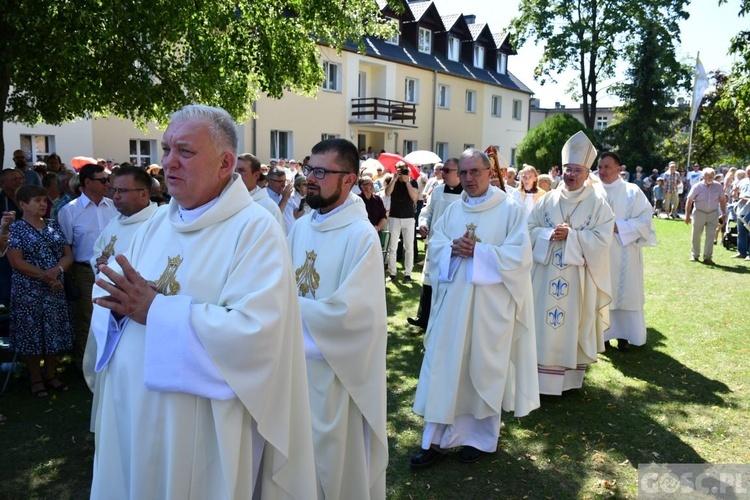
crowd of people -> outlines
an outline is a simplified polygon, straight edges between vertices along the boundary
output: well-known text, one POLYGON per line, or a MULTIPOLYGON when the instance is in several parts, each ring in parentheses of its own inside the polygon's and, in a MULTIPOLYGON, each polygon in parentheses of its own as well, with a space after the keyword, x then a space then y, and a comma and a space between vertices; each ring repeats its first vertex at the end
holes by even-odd
MULTIPOLYGON (((424 330, 424 355, 412 409, 424 419, 421 445, 409 462, 416 470, 434 465, 459 447, 458 460, 470 464, 497 450, 502 410, 524 416, 540 406, 540 394, 557 395, 583 386, 585 371, 614 341, 621 352, 646 343, 642 248, 655 245, 653 214, 676 216, 680 201, 677 185, 692 185, 685 196, 685 222, 693 224, 693 257, 703 229, 714 235, 713 215, 735 213, 738 220, 750 221, 750 176, 732 171, 733 183, 717 182, 711 169, 683 181, 673 164, 651 181, 638 169, 631 179, 617 154, 597 151, 583 132, 571 137, 561 152, 561 165, 542 175, 530 164, 515 170, 495 149, 470 149, 429 169, 398 162, 391 168, 362 168, 362 160, 379 157, 343 139, 321 140, 301 162, 281 158, 265 164, 251 153, 239 153, 237 132, 231 117, 222 109, 191 104, 173 114, 162 141, 163 164, 141 167, 104 161, 71 171, 56 156, 31 170, 15 151, 16 168, 2 171, 1 184, 0 266, 5 304, 9 303, 12 347, 26 358, 33 397, 42 398, 69 388, 59 377, 56 356, 69 351, 93 393, 90 429, 97 434, 91 498, 189 497, 274 498, 384 498, 388 448, 386 428, 386 281, 398 280, 398 246, 403 246, 403 284, 413 281, 417 236, 426 240, 419 309, 407 322, 424 330)), ((744 241, 737 256, 747 257, 747 228, 744 241)), ((703 262, 712 261, 707 238, 703 262)))

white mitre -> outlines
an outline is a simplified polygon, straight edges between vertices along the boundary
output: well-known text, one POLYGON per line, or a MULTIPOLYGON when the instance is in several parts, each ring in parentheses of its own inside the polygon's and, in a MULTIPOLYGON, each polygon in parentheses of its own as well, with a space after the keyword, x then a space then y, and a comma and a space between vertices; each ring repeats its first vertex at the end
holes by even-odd
POLYGON ((582 130, 570 137, 563 147, 562 152, 562 165, 574 164, 590 169, 597 157, 597 152, 590 140, 582 130))

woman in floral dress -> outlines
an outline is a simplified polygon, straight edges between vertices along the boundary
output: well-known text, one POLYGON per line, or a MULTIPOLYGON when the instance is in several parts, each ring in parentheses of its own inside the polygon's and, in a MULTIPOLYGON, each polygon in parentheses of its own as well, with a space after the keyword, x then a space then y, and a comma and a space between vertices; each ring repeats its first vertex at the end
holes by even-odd
POLYGON ((63 285, 63 271, 71 266, 73 259, 71 250, 57 222, 43 218, 47 203, 46 192, 40 186, 26 185, 17 190, 17 202, 24 215, 10 226, 10 239, 7 255, 12 267, 10 324, 11 340, 16 352, 25 356, 30 374, 32 395, 36 397, 47 397, 50 389, 65 391, 68 387, 57 378, 56 354, 72 349, 73 332, 71 316, 65 297, 63 285))

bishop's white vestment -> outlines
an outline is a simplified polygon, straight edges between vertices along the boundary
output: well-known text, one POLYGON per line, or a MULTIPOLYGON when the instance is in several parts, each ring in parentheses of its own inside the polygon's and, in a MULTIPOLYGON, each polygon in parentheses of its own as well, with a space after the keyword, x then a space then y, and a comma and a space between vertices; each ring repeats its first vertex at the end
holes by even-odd
POLYGON ((250 192, 252 199, 265 209, 268 210, 281 226, 283 228, 285 228, 285 224, 283 216, 279 208, 278 204, 271 199, 266 189, 256 186, 256 188, 250 192))
MULTIPOLYGON (((315 488, 315 471, 299 309, 283 232, 268 212, 253 201, 236 173, 217 199, 192 211, 180 208, 175 199, 155 213, 139 230, 125 255, 142 277, 154 283, 159 293, 151 305, 145 326, 127 318, 117 322, 107 309, 96 306, 92 322, 97 340, 97 370, 108 369, 102 385, 91 497, 98 499, 131 499, 154 498, 194 499, 307 498, 315 488)), ((107 293, 95 286, 95 296, 107 293)))
POLYGON ((610 259, 612 301, 610 305, 610 327, 604 333, 604 340, 624 339, 635 345, 644 345, 646 340, 644 276, 642 247, 656 245, 656 238, 652 221, 652 207, 643 192, 637 185, 623 181, 618 177, 612 184, 602 183, 607 201, 615 215, 617 231, 609 248, 610 259))
POLYGON ((542 394, 560 395, 565 390, 582 387, 586 366, 597 361, 598 353, 604 350, 603 333, 609 325, 609 305, 611 298, 609 251, 613 236, 614 216, 603 197, 590 186, 586 185, 576 191, 553 189, 540 199, 529 214, 528 222, 534 257, 532 276, 535 306, 537 353, 539 368, 539 387, 542 394), (570 228, 567 239, 562 241, 549 240, 556 225, 566 222, 570 228))
MULTIPOLYGON (((128 248, 135 234, 143 222, 149 219, 157 209, 156 203, 152 202, 137 213, 127 217, 120 214, 111 220, 94 243, 93 256, 90 262, 95 275, 99 274, 96 262, 97 258, 105 253, 110 256, 110 261, 118 254, 124 253, 128 248)), ((96 340, 90 327, 83 362, 83 369, 84 377, 92 393, 92 402, 90 426, 90 431, 95 432, 97 418, 100 392, 97 387, 106 373, 106 369, 96 373, 94 367, 96 360, 96 340)))
POLYGON ((325 214, 314 211, 297 220, 288 238, 296 279, 304 330, 315 453, 319 484, 318 499, 352 499, 385 498, 385 473, 388 461, 388 450, 386 430, 386 379, 385 366, 387 331, 387 318, 381 245, 377 233, 368 219, 365 206, 360 197, 350 193, 344 204, 325 214))
POLYGON ((430 272, 433 284, 433 303, 424 342, 425 350, 413 410, 427 421, 421 447, 427 449, 434 443, 444 449, 468 444, 485 452, 496 452, 500 426, 501 410, 514 411, 516 416, 524 416, 539 406, 539 398, 533 316, 534 308, 530 277, 531 250, 523 207, 501 190, 491 186, 485 196, 473 198, 462 192, 461 200, 450 205, 436 222, 430 243, 430 272), (451 257, 452 242, 468 232, 477 241, 473 258, 451 257))

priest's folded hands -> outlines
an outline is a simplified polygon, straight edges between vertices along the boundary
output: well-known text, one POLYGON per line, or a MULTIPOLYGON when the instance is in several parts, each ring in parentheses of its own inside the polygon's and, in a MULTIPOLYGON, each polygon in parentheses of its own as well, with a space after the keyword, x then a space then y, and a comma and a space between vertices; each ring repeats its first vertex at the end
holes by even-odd
POLYGON ((471 236, 468 230, 461 238, 455 239, 453 241, 451 249, 451 256, 453 257, 472 258, 474 253, 475 242, 473 238, 469 237, 471 236))
POLYGON ((567 224, 563 223, 564 224, 558 224, 555 228, 550 239, 550 240, 555 241, 561 241, 566 240, 569 232, 569 228, 567 224))
POLYGON ((139 323, 145 325, 149 309, 157 293, 155 286, 143 278, 132 266, 124 255, 120 254, 115 257, 115 261, 119 264, 123 272, 122 276, 107 265, 99 265, 100 277, 96 279, 96 284, 106 291, 109 295, 93 299, 94 303, 110 310, 117 316, 126 316, 139 323), (105 275, 109 280, 102 279, 101 274, 105 275))

